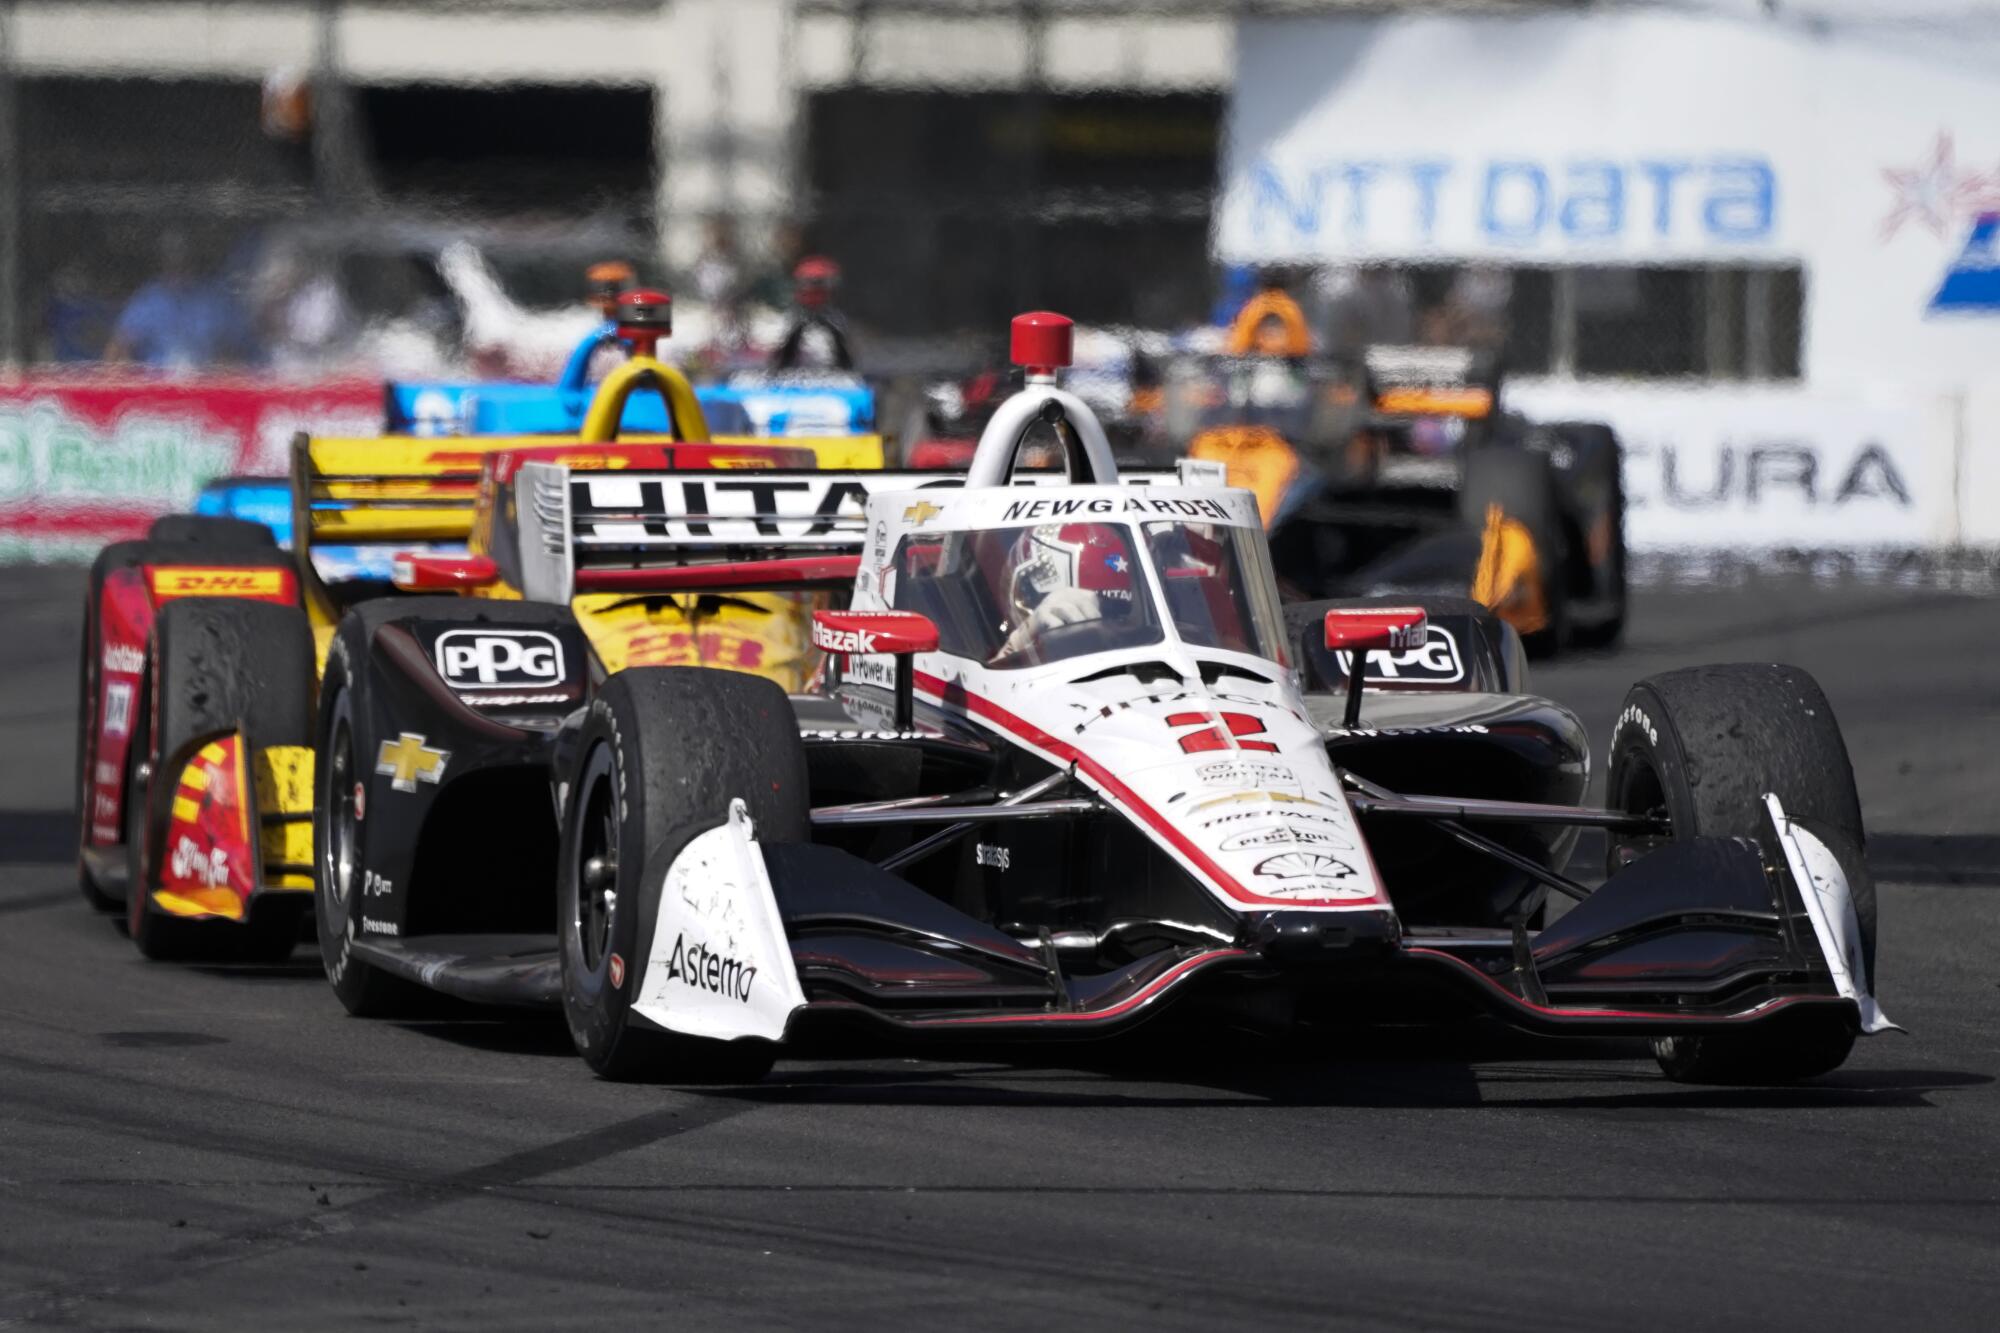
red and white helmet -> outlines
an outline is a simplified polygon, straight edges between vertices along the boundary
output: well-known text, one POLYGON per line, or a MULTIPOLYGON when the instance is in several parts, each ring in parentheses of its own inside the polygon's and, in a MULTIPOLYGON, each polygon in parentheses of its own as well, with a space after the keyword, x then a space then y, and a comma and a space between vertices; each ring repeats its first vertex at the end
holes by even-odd
POLYGON ((1041 525, 1024 530, 1009 552, 1008 590, 1015 612, 1026 614, 1056 589, 1068 587, 1093 592, 1113 603, 1132 603, 1135 581, 1131 553, 1119 528, 1106 524, 1073 523, 1041 525))

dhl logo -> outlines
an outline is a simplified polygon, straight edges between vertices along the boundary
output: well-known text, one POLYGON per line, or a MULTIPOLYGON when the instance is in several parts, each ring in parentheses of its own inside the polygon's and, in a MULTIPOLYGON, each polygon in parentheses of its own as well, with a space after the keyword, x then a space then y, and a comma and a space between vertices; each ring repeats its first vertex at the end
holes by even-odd
POLYGON ((205 568, 149 568, 148 579, 155 600, 194 596, 279 597, 287 592, 287 571, 281 569, 205 568))

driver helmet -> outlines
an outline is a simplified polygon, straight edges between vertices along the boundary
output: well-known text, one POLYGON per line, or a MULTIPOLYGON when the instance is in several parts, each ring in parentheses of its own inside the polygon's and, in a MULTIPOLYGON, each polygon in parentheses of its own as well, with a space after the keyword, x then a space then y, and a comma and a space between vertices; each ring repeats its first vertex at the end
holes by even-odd
POLYGON ((816 309, 827 306, 840 278, 839 264, 823 256, 811 255, 800 260, 793 271, 794 299, 801 308, 816 309))
POLYGON ((624 261, 605 261, 590 265, 585 273, 587 299, 608 321, 616 318, 618 297, 635 283, 636 277, 633 267, 624 261))
POLYGON ((1053 592, 1063 587, 1096 593, 1102 613, 1129 613, 1134 596, 1135 579, 1129 551, 1115 528, 1100 524, 1046 524, 1025 529, 1010 551, 1009 599, 1016 614, 1025 618, 1053 592))
POLYGON ((1267 288, 1251 298, 1237 315, 1226 341, 1225 350, 1230 356, 1299 359, 1310 355, 1312 343, 1309 325, 1298 302, 1280 288, 1267 288))

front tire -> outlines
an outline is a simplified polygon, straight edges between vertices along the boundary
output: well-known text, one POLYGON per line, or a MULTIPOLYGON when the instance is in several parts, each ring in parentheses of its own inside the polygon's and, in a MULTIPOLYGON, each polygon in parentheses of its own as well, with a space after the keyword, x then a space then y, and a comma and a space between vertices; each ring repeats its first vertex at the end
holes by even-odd
POLYGON ((414 1010, 422 993, 415 987, 352 955, 351 948, 359 929, 360 902, 363 895, 366 767, 361 760, 371 752, 370 738, 362 734, 356 719, 365 717, 344 653, 330 652, 322 685, 315 767, 314 835, 315 887, 313 898, 317 941, 328 982, 347 1011, 356 1017, 389 1017, 414 1010))
MULTIPOLYGON (((1768 865, 1783 866, 1784 856, 1767 826, 1762 797, 1775 792, 1788 815, 1806 827, 1836 855, 1848 880, 1861 930, 1864 981, 1872 988, 1876 933, 1876 893, 1864 859, 1864 830, 1849 757, 1833 711, 1813 677, 1799 669, 1780 665, 1740 664, 1690 668, 1647 678, 1630 689, 1611 741, 1606 799, 1609 807, 1666 819, 1673 838, 1734 837, 1757 841, 1768 865)), ((1795 1081, 1829 1072, 1844 1061, 1857 1034, 1850 1019, 1814 1012, 1764 1029, 1655 1039, 1654 1052, 1663 1070, 1677 1081, 1733 1084, 1795 1081)), ((1644 838, 1612 842, 1606 869, 1613 872, 1650 847, 1644 838)))
POLYGON ((776 685, 756 677, 704 668, 641 668, 614 675, 593 700, 569 777, 559 874, 559 929, 565 1015, 579 1054, 602 1077, 690 1083, 751 1082, 765 1075, 776 1057, 775 1045, 753 1040, 722 1041, 662 1031, 631 1011, 644 981, 667 869, 690 840, 722 822, 734 797, 746 801, 760 842, 804 841, 808 832, 806 763, 790 702, 776 685))

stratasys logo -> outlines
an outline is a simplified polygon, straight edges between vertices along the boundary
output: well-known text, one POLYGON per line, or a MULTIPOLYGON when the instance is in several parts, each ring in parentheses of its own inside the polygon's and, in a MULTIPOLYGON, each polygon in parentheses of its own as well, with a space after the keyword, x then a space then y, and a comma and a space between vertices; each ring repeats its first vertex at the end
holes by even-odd
POLYGON ((677 934, 668 962, 667 981, 678 980, 689 986, 741 1002, 748 1003, 757 970, 756 966, 719 953, 700 941, 688 945, 682 932, 677 934))

